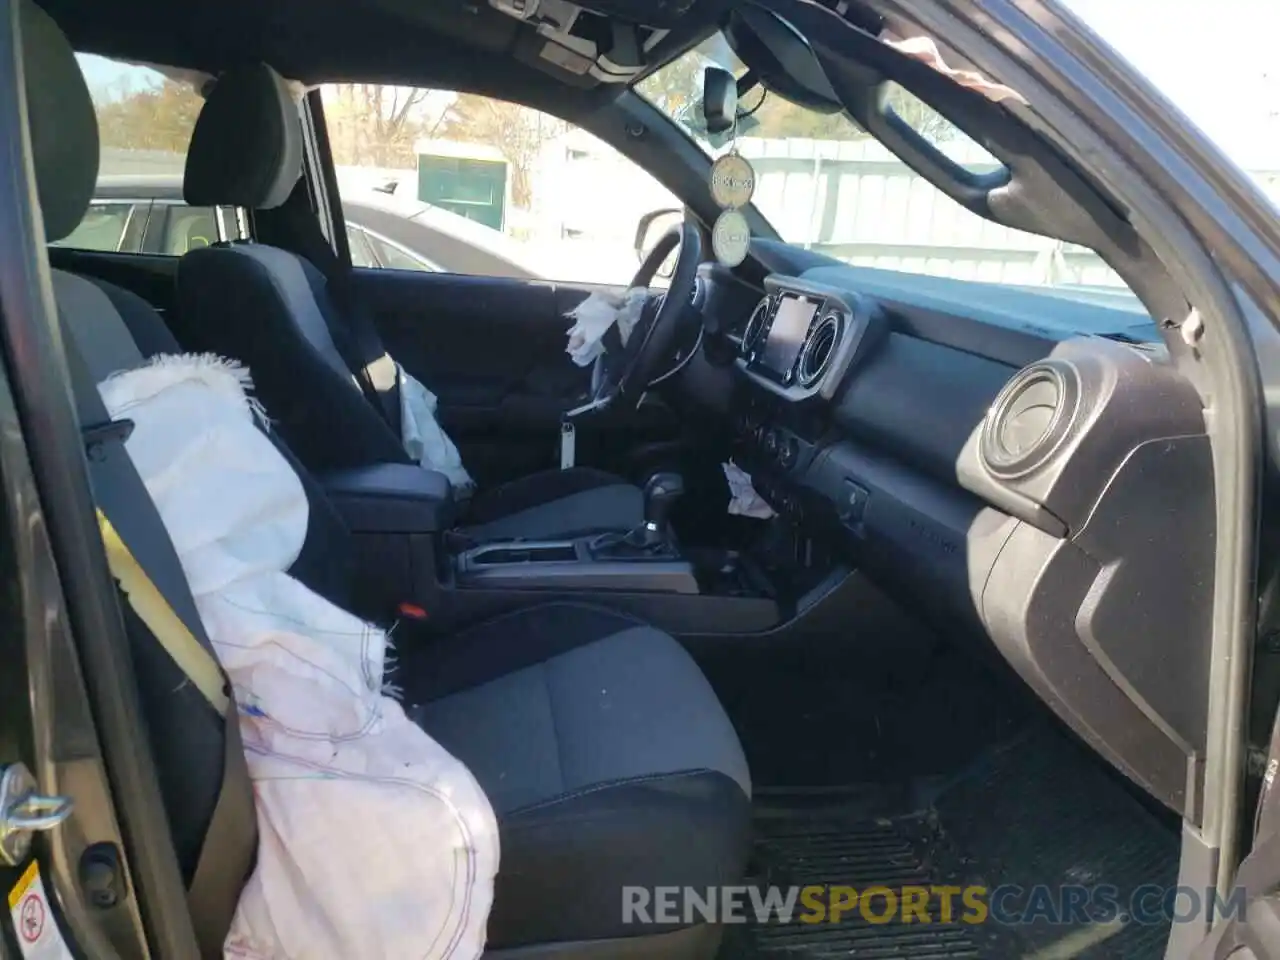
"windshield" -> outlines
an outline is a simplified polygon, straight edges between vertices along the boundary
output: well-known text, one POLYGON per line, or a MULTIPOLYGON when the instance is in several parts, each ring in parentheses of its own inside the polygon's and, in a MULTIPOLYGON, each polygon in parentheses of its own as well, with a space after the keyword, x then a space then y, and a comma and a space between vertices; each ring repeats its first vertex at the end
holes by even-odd
MULTIPOLYGON (((905 165, 844 114, 824 114, 754 90, 745 94, 739 110, 751 114, 740 123, 735 148, 752 162, 758 176, 754 204, 785 241, 860 267, 1039 289, 1062 297, 1133 312, 1137 326, 1111 323, 1105 331, 1155 339, 1147 312, 1121 279, 1096 253, 1085 247, 999 225, 970 212, 905 165)), ((1280 33, 1280 4, 1246 0, 1222 0, 1206 18, 1204 5, 1187 0, 1066 0, 1066 5, 1144 73, 1280 205, 1280 64, 1273 47, 1280 33)), ((712 63, 742 74, 745 69, 718 34, 642 81, 636 90, 686 131, 711 156, 730 148, 708 136, 699 123, 701 74, 712 63)), ((944 118, 900 88, 889 95, 894 110, 941 150, 974 172, 996 169, 998 162, 944 118)))
MULTIPOLYGON (((757 181, 754 204, 785 241, 857 266, 1017 286, 1068 288, 1146 315, 1119 276, 1088 248, 998 225, 969 211, 911 170, 844 113, 825 114, 755 90, 745 94, 739 110, 750 115, 741 120, 734 148, 753 162, 757 181)), ((644 80, 636 90, 679 125, 711 156, 729 148, 710 139, 699 122, 700 77, 707 64, 724 65, 740 75, 745 69, 718 34, 644 80)), ((889 97, 895 111, 950 157, 974 172, 996 170, 1000 163, 955 126, 906 91, 895 87, 889 97)))

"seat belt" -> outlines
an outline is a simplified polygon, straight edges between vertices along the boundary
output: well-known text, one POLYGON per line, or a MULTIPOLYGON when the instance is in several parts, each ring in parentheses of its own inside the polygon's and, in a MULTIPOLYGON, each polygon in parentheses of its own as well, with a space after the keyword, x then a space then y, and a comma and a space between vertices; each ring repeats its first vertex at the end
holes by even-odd
POLYGON ((369 315, 352 289, 349 268, 341 262, 321 230, 311 199, 307 180, 304 176, 297 183, 285 202, 275 209, 255 211, 254 218, 260 241, 289 251, 307 260, 324 275, 330 292, 342 315, 337 323, 327 322, 329 331, 339 352, 356 378, 370 403, 380 412, 398 438, 403 435, 399 388, 396 364, 386 351, 369 315))
MULTIPOLYGON (((200 955, 209 960, 223 957, 223 944, 238 905, 240 893, 253 868, 257 849, 257 824, 252 789, 240 735, 238 711, 226 677, 210 648, 196 636, 177 608, 184 607, 193 622, 200 622, 193 602, 183 604, 175 594, 169 594, 145 570, 119 530, 131 518, 121 509, 114 524, 111 518, 120 482, 130 477, 138 487, 137 495, 147 495, 122 446, 133 426, 127 421, 112 421, 70 333, 64 330, 63 340, 77 412, 98 504, 96 514, 109 569, 135 614, 223 721, 224 746, 220 787, 186 896, 200 955)), ((175 577, 185 577, 174 554, 175 577)), ((166 539, 164 549, 173 550, 166 539)))
POLYGON ((111 572, 134 611, 186 676, 195 686, 218 714, 226 716, 232 703, 227 691, 227 681, 213 655, 196 639, 143 570, 104 512, 99 507, 96 512, 99 529, 111 572))
POLYGON ((256 857, 256 813, 239 728, 238 710, 229 692, 230 685, 213 655, 198 641, 144 571, 101 508, 96 515, 111 572, 137 616, 224 721, 223 779, 186 896, 201 957, 222 958, 224 941, 238 905, 240 892, 256 857))

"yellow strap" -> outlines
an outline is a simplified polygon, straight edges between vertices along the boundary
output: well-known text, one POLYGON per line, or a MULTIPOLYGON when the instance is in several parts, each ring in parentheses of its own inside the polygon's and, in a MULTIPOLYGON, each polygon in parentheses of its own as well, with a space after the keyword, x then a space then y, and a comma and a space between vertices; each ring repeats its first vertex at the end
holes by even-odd
POLYGON ((126 595, 132 608, 191 682, 195 685, 218 713, 225 716, 229 703, 222 671, 213 655, 197 640, 144 571, 102 511, 98 508, 97 517, 111 572, 126 595))

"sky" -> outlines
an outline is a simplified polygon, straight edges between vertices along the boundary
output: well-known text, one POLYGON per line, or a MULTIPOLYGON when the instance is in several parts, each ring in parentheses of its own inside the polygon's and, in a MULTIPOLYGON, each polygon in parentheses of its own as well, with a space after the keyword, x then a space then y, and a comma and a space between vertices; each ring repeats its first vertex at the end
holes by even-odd
MULTIPOLYGON (((1252 171, 1280 171, 1280 0, 1059 0, 1127 58, 1242 168, 1252 171)), ((79 57, 93 90, 115 85, 123 76, 142 83, 141 68, 126 66, 96 57, 79 57)))
POLYGON ((1280 0, 1060 0, 1124 56, 1244 169, 1280 171, 1280 0))

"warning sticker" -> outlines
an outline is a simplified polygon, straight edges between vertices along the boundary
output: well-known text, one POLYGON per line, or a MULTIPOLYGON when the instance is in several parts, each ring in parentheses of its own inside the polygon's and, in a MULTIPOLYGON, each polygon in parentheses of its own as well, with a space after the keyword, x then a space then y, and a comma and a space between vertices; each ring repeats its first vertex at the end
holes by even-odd
POLYGON ((10 893, 8 899, 13 926, 22 956, 31 960, 74 960, 51 913, 48 899, 37 863, 34 859, 10 893))

